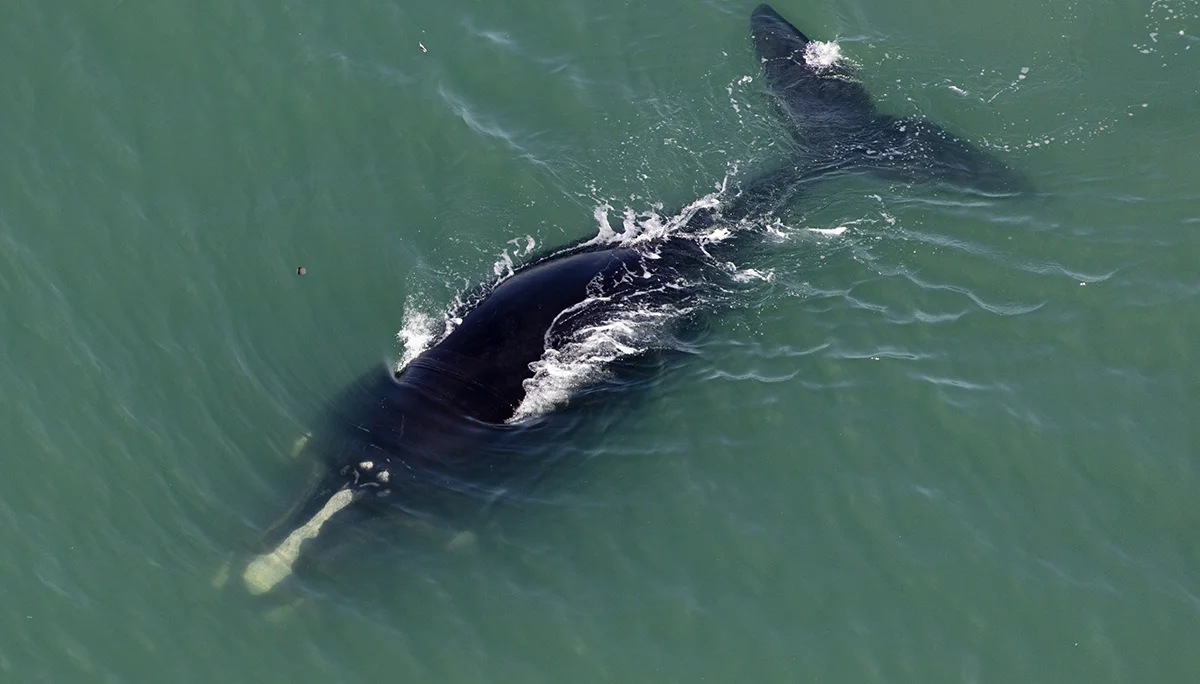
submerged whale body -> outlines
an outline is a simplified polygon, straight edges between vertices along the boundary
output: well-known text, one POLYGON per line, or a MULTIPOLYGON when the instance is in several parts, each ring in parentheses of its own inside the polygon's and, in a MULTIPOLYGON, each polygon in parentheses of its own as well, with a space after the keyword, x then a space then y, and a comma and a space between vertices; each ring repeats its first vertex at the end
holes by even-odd
MULTIPOLYGON (((537 377, 538 364, 603 328, 619 328, 632 311, 649 318, 676 319, 702 301, 704 288, 725 278, 724 261, 756 236, 753 221, 769 215, 830 170, 859 169, 909 181, 934 181, 980 193, 1016 193, 1024 188, 1023 180, 998 160, 926 120, 879 115, 868 93, 844 65, 813 59, 810 40, 766 4, 752 12, 751 33, 770 90, 797 135, 797 154, 785 164, 749 182, 741 192, 718 207, 702 206, 679 220, 678 229, 640 242, 616 244, 593 239, 535 259, 495 285, 465 312, 455 329, 394 374, 373 373, 337 404, 330 421, 333 429, 309 445, 325 455, 326 472, 307 497, 263 540, 261 552, 241 568, 241 580, 250 594, 263 595, 291 576, 303 553, 332 521, 351 522, 379 511, 397 508, 421 516, 454 496, 490 496, 504 482, 504 464, 480 458, 481 448, 511 430, 537 377), (730 240, 699 237, 713 226, 727 226, 730 240)), ((612 341, 611 358, 639 351, 612 341)))
POLYGON ((538 260, 497 284, 462 319, 454 331, 393 374, 371 373, 340 399, 325 422, 333 428, 308 446, 325 454, 328 471, 305 501, 268 536, 267 551, 250 561, 241 575, 247 591, 262 595, 291 575, 302 549, 335 517, 343 524, 368 517, 383 508, 398 508, 420 517, 444 512, 447 502, 469 506, 497 495, 513 465, 485 458, 486 445, 504 437, 527 394, 527 382, 535 376, 532 367, 551 349, 560 348, 590 329, 611 321, 624 311, 664 311, 688 290, 687 279, 705 274, 720 277, 711 259, 694 240, 670 238, 640 247, 578 246, 538 260))
POLYGON ((869 170, 888 178, 910 182, 928 182, 951 186, 967 192, 1002 195, 1026 192, 1030 189, 1027 181, 996 158, 920 116, 900 117, 878 113, 870 96, 845 61, 830 59, 820 51, 821 45, 808 38, 767 5, 760 5, 751 16, 751 33, 768 85, 806 153, 798 164, 812 168, 848 168, 869 170))

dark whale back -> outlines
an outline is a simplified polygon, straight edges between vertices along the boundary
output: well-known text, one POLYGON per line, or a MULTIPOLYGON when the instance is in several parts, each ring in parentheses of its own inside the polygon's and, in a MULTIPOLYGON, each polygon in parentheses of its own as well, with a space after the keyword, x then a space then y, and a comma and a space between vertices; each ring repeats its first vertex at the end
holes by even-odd
POLYGON ((497 285, 457 326, 448 336, 412 361, 397 376, 401 383, 434 388, 434 392, 465 416, 486 423, 502 423, 511 418, 525 395, 524 382, 534 375, 530 365, 539 360, 547 348, 553 348, 552 329, 563 314, 584 303, 591 294, 602 296, 610 292, 617 281, 633 277, 640 257, 637 251, 628 247, 584 252, 551 258, 523 269, 497 285))

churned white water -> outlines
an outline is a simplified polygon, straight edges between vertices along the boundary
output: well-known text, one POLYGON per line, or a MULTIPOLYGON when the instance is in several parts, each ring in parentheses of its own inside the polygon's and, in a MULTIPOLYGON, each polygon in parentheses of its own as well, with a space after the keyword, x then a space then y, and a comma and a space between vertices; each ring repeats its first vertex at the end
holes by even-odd
POLYGON ((804 60, 810 66, 819 69, 828 68, 843 60, 840 46, 835 42, 810 41, 805 47, 804 60))

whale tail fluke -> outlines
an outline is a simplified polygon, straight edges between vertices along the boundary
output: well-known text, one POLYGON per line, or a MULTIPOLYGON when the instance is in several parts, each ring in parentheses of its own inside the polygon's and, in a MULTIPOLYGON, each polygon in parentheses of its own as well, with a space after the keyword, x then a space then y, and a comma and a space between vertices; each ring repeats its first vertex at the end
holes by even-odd
MULTIPOLYGON (((979 194, 999 195, 1018 194, 1030 189, 1026 180, 994 156, 922 117, 899 117, 877 113, 874 102, 847 62, 839 57, 836 46, 811 40, 767 4, 762 4, 751 15, 751 34, 768 86, 795 133, 805 161, 791 164, 800 178, 813 176, 814 169, 864 169, 905 182, 932 182, 979 194)), ((778 187, 783 181, 777 171, 769 181, 778 187)))

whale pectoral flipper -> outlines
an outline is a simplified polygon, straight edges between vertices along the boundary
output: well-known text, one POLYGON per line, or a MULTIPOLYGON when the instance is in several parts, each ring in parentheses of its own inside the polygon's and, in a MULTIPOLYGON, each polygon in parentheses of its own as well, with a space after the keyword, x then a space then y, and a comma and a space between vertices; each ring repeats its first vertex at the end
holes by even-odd
POLYGON ((479 539, 476 533, 470 530, 463 530, 453 535, 445 545, 445 549, 452 552, 463 551, 477 548, 479 539))
POLYGON ((292 458, 298 458, 304 450, 312 436, 312 431, 307 431, 302 434, 293 442, 290 453, 292 458))
POLYGON ((336 491, 320 510, 307 522, 289 534, 274 550, 256 557, 247 567, 243 574, 243 581, 248 592, 254 595, 264 594, 289 576, 298 557, 303 543, 319 534, 322 526, 335 514, 351 504, 359 495, 348 487, 336 491))

